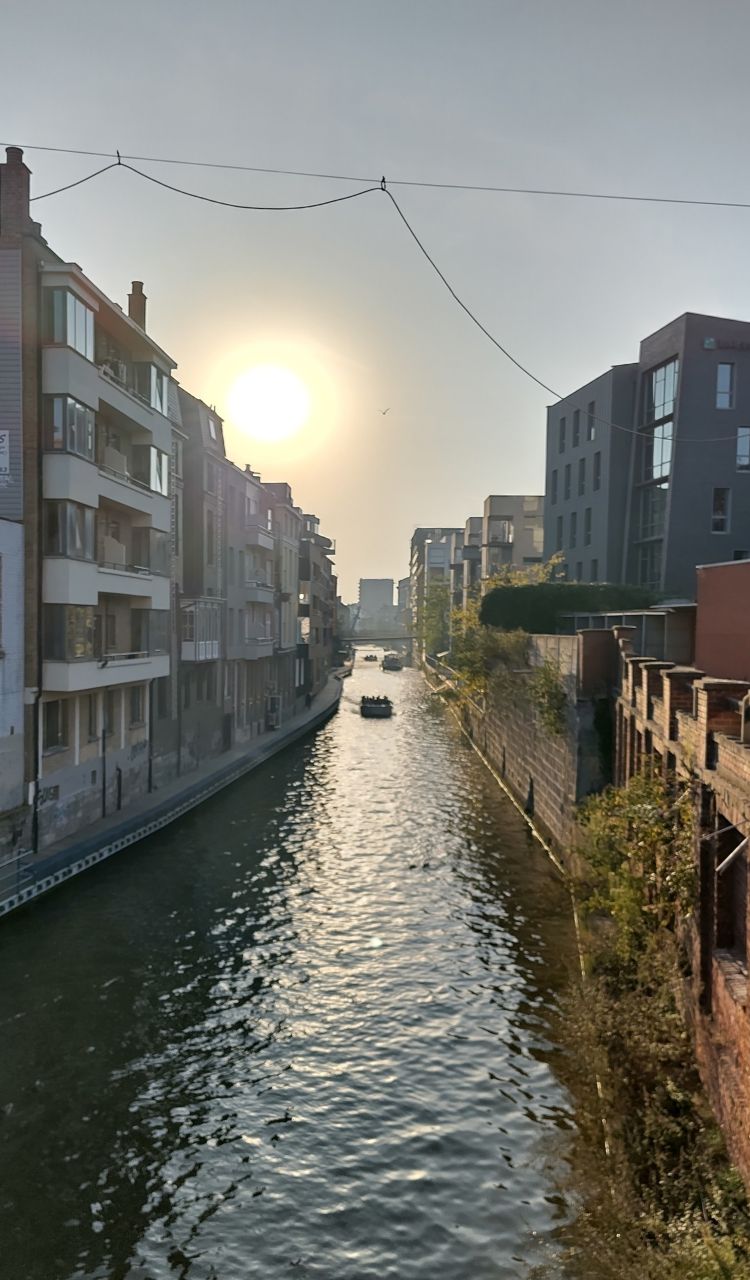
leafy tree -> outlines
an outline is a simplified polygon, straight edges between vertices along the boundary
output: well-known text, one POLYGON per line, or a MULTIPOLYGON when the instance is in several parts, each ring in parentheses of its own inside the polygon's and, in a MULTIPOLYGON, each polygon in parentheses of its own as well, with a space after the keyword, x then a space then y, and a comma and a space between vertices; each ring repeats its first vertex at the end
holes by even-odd
POLYGON ((425 595, 425 601, 422 616, 422 638, 426 653, 432 656, 449 649, 450 590, 448 582, 433 582, 428 585, 425 595))

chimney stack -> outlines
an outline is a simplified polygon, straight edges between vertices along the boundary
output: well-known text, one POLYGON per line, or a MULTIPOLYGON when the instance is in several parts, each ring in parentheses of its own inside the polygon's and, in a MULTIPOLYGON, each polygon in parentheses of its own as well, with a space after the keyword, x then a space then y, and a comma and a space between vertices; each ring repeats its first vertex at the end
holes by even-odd
POLYGON ((23 150, 18 147, 6 147, 6 163, 0 166, 0 236, 19 236, 32 230, 34 225, 31 220, 29 199, 30 189, 30 172, 23 160, 23 150))
POLYGON ((128 313, 130 318, 145 332, 146 324, 146 296, 143 291, 143 281, 132 281, 131 292, 128 296, 128 313))

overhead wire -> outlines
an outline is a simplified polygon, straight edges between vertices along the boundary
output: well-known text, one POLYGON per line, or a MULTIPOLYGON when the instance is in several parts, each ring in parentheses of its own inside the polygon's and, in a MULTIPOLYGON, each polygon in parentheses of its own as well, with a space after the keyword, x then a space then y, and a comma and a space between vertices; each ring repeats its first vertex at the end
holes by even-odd
MULTIPOLYGON (((473 323, 504 357, 528 378, 559 401, 568 404, 579 393, 561 394, 545 382, 519 360, 495 337, 457 293, 405 215, 384 177, 375 185, 321 201, 290 205, 258 205, 233 202, 183 189, 147 173, 128 163, 116 152, 116 161, 65 186, 32 198, 37 201, 81 185, 114 168, 123 168, 152 183, 184 197, 219 206, 248 211, 264 211, 275 212, 307 210, 341 203, 380 191, 388 197, 411 238, 453 299, 473 323)), ((612 422, 596 414, 590 414, 587 405, 585 411, 592 421, 609 428, 633 436, 642 434, 641 429, 612 422)), ((680 439, 680 444, 711 444, 736 441, 736 434, 731 436, 687 437, 680 439)))
MULTIPOLYGON (((389 179, 389 186, 399 186, 430 189, 466 191, 622 202, 660 204, 716 208, 750 209, 750 201, 633 194, 618 192, 607 192, 498 185, 487 183, 468 183, 432 180, 408 179, 389 179)), ((335 181, 375 183, 379 180, 373 175, 368 176, 248 165, 244 164, 122 153, 121 162, 129 161, 186 166, 335 181)), ((43 146, 31 144, 3 144, 2 145, 20 145, 25 150, 106 158, 119 162, 120 153, 72 148, 43 146)))

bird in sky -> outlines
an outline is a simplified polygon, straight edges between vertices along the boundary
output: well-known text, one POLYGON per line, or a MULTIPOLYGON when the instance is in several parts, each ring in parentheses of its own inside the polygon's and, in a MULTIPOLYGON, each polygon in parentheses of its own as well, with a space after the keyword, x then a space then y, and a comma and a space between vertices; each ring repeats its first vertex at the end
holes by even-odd
POLYGON ((389 411, 390 407, 387 408, 379 411, 384 417, 389 411))

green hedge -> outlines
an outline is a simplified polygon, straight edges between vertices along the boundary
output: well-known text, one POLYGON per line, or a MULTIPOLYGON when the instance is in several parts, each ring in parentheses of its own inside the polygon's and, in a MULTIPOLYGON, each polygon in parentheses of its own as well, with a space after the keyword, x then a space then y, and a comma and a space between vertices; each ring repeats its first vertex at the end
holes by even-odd
POLYGON ((486 594, 481 603, 480 620, 482 624, 509 630, 520 629, 532 634, 548 634, 557 632, 558 618, 561 613, 590 613, 604 611, 620 612, 649 607, 655 600, 653 593, 637 586, 562 582, 541 582, 543 583, 495 587, 486 594))

